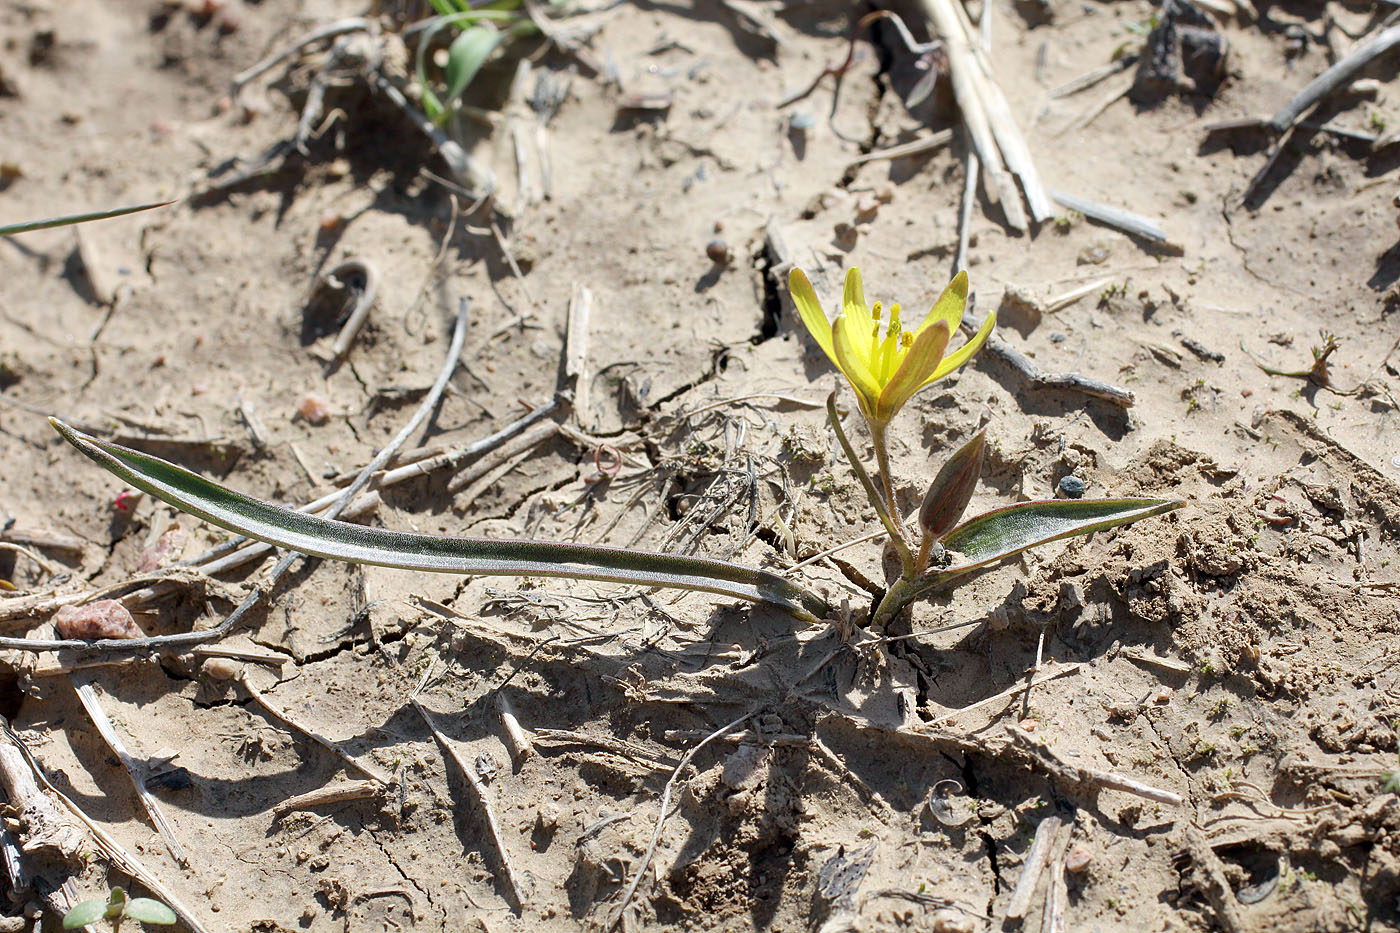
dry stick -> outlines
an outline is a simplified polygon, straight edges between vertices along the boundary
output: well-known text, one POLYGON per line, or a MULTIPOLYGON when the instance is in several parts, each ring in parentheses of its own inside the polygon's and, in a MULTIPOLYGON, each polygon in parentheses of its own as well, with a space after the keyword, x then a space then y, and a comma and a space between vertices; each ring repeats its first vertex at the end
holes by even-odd
POLYGON ((528 734, 521 725, 506 692, 500 691, 497 695, 498 715, 509 746, 514 764, 518 768, 534 753, 533 742, 528 734))
POLYGON ((1112 278, 1102 278, 1083 285, 1046 300, 1040 310, 1045 314, 1052 314, 1075 303, 1084 297, 1099 291, 1112 283, 1112 278))
MULTIPOLYGON (((9 829, 0 829, 6 870, 14 892, 33 887, 34 877, 25 869, 24 854, 47 850, 66 863, 75 860, 80 852, 89 846, 88 835, 72 816, 41 790, 27 761, 18 748, 0 738, 0 783, 4 788, 10 816, 24 829, 23 847, 9 829)), ((41 885, 37 892, 50 912, 62 918, 79 900, 71 874, 56 887, 41 885)), ((37 920, 34 929, 40 929, 37 920)))
POLYGON ((709 743, 734 729, 754 716, 756 711, 751 711, 708 735, 686 753, 673 771, 664 788, 659 813, 651 840, 620 903, 614 918, 607 926, 608 930, 616 928, 620 923, 650 863, 660 839, 670 806, 671 796, 680 774, 698 752, 709 743))
POLYGON ((1185 832, 1185 842, 1195 868, 1195 882, 1207 899, 1220 926, 1228 933, 1240 933, 1251 928, 1241 915, 1238 902, 1220 860, 1201 831, 1193 825, 1187 825, 1185 832))
POLYGON ((969 145, 967 152, 963 197, 959 215, 958 242, 954 265, 954 276, 958 272, 966 269, 967 253, 970 243, 970 232, 973 210, 975 203, 981 163, 974 147, 969 145))
POLYGON ((370 765, 365 764, 344 750, 332 740, 309 727, 295 721, 287 712, 276 707, 252 682, 245 673, 238 681, 248 692, 251 697, 263 710, 276 719, 309 737, 330 751, 348 765, 367 776, 383 787, 392 783, 392 778, 370 765))
POLYGON ((1179 807, 1184 803, 1180 795, 1160 789, 1120 774, 1081 767, 1073 764, 1017 726, 1006 725, 1006 732, 1019 745, 1033 754, 1041 765, 1055 780, 1073 787, 1106 787, 1148 799, 1154 802, 1179 807))
POLYGON ((921 0, 923 8, 944 40, 955 97, 976 150, 994 187, 988 193, 992 200, 1000 202, 1008 223, 1017 232, 1026 232, 1027 224, 1019 193, 1011 175, 1007 172, 976 83, 980 67, 973 55, 967 35, 949 0, 921 0))
POLYGON ((1065 933, 1065 912, 1067 905, 1067 887, 1065 875, 1066 855, 1073 827, 1070 831, 1065 833, 1055 846, 1050 871, 1050 877, 1042 916, 1041 933, 1065 933))
POLYGON ((1043 676, 1033 677, 1027 685, 1019 683, 993 696, 956 710, 951 711, 924 723, 914 731, 925 732, 959 715, 1004 700, 1008 700, 1022 691, 1077 671, 1083 663, 1074 663, 1058 669, 1043 676))
POLYGON ((563 377, 565 390, 572 392, 574 418, 581 426, 589 411, 590 381, 587 376, 588 331, 593 305, 593 293, 580 283, 575 282, 568 311, 565 341, 565 353, 563 377))
MULTIPOLYGON (((1046 373, 1019 351, 994 332, 988 336, 984 349, 1010 367, 1033 389, 1072 391, 1110 402, 1124 408, 1130 408, 1135 402, 1135 396, 1131 391, 1113 386, 1077 373, 1046 373)), ((972 333, 976 333, 979 323, 966 311, 962 323, 972 333)))
POLYGON ((1138 60, 1138 55, 1135 53, 1124 56, 1109 64, 1088 72, 1051 90, 1048 95, 1051 100, 1071 95, 1087 89, 1114 75, 1134 65, 1138 60))
POLYGON ((882 528, 841 544, 829 548, 799 562, 780 572, 787 574, 795 572, 811 564, 826 558, 846 549, 887 535, 886 531, 882 528))
POLYGON ((1052 815, 1042 820, 1037 827, 1034 837, 1011 897, 1005 915, 1007 919, 1020 919, 1025 916, 1047 862, 1051 848, 1051 844, 1062 823, 1058 816, 1052 815))
MULTIPOLYGON (((199 644, 219 638, 226 634, 273 589, 292 564, 303 555, 288 551, 274 566, 262 584, 255 587, 223 622, 213 628, 171 635, 132 639, 70 640, 37 640, 0 638, 0 647, 27 651, 73 649, 120 654, 138 653, 152 649, 199 644)), ((339 516, 435 408, 457 364, 466 335, 469 301, 463 297, 459 303, 453 335, 445 363, 433 385, 409 421, 364 468, 354 482, 334 494, 323 516, 331 521, 339 516)))
POLYGON ((992 126, 997 143, 1009 169, 1019 178, 1033 219, 1039 224, 1054 217, 1054 209, 1042 183, 1025 139, 1012 113, 1009 103, 995 78, 987 45, 990 40, 991 6, 984 7, 982 15, 983 36, 980 42, 975 40, 976 33, 962 4, 946 0, 953 9, 972 47, 972 54, 979 67, 973 79, 992 126))
POLYGON ((356 273, 363 277, 364 283, 357 296, 351 313, 336 338, 332 348, 332 360, 338 362, 347 354, 352 343, 368 319, 369 312, 375 300, 379 277, 376 267, 365 260, 353 259, 343 262, 328 273, 326 278, 344 283, 343 276, 356 273))
POLYGON ((345 802, 376 796, 382 791, 383 785, 376 781, 354 780, 345 780, 286 799, 277 805, 272 810, 274 818, 279 819, 291 812, 329 804, 345 802))
POLYGON ((920 139, 863 154, 849 161, 848 166, 854 166, 877 160, 890 160, 935 150, 950 144, 954 137, 954 129, 945 129, 920 139))
MULTIPOLYGON (((123 872, 143 885, 174 911, 182 924, 192 933, 210 933, 209 928, 203 925, 159 878, 134 857, 102 827, 91 819, 75 804, 49 781, 30 751, 12 730, 8 722, 0 721, 4 737, 12 744, 12 748, 0 742, 0 760, 4 760, 6 751, 16 749, 21 753, 33 776, 79 820, 84 824, 96 840, 103 854, 123 872)), ((4 772, 8 774, 10 769, 6 767, 4 772)))
POLYGON ((25 556, 35 563, 42 570, 51 575, 57 575, 64 572, 64 568, 31 550, 21 545, 8 542, 0 541, 0 551, 7 551, 25 556))
POLYGON ((525 459, 536 446, 559 433, 557 425, 551 422, 542 422, 534 425, 514 439, 472 465, 449 482, 447 492, 456 494, 465 490, 462 506, 481 494, 487 488, 525 459))
POLYGON ((188 867, 189 860, 165 814, 159 800, 152 795, 147 788, 140 768, 130 755, 110 719, 101 706, 96 692, 90 683, 78 685, 75 681, 74 686, 77 695, 99 733, 110 749, 115 753, 127 770, 137 794, 161 837, 165 842, 171 854, 182 867, 188 867))
POLYGON ((1131 90, 1135 82, 1134 76, 1129 75, 1114 85, 1103 95, 1076 118, 1063 128, 1052 134, 1058 138, 1073 130, 1083 130, 1096 120, 1110 106, 1127 95, 1131 90))
POLYGON ((374 24, 372 20, 365 18, 349 18, 329 23, 311 32, 287 47, 257 63, 234 77, 231 82, 231 93, 236 95, 243 86, 281 62, 297 54, 307 47, 323 40, 351 32, 370 30, 374 24))
POLYGON ((1296 95, 1269 120, 1269 127, 1278 133, 1282 133, 1291 128, 1301 116, 1338 87, 1348 82, 1359 70, 1400 43, 1400 25, 1392 26, 1361 42, 1343 58, 1327 69, 1296 95))
POLYGON ((525 905, 522 886, 517 879, 492 806, 487 788, 470 763, 465 760, 452 742, 438 728, 432 716, 415 696, 410 696, 410 702, 422 717, 437 741, 455 762, 475 792, 478 804, 482 809, 513 899, 519 912, 523 913, 525 905))
POLYGON ((41 790, 35 780, 33 771, 19 750, 4 736, 0 736, 0 784, 4 787, 10 813, 26 827, 20 848, 23 853, 48 852, 62 859, 73 859, 89 845, 86 834, 56 802, 41 790))
MULTIPOLYGON (((68 592, 63 594, 41 593, 0 600, 0 623, 31 619, 35 616, 49 613, 66 605, 80 604, 101 598, 115 598, 120 594, 145 584, 168 584, 193 582, 199 578, 199 574, 188 570, 179 569, 158 574, 144 575, 89 591, 68 592)), ((0 649, 41 650, 51 643, 28 639, 0 638, 0 649)), ((67 642, 58 642, 57 648, 70 647, 67 642)), ((121 596, 124 601, 129 597, 121 596)))
POLYGON ((1165 245, 1169 243, 1166 233, 1154 221, 1128 211, 1098 203, 1053 189, 1050 193, 1054 200, 1066 208, 1080 213, 1090 219, 1133 235, 1165 245))
POLYGON ((0 531, 0 541, 42 548, 56 549, 70 552, 81 553, 88 543, 80 538, 49 532, 33 531, 13 526, 0 531))
POLYGON ((236 408, 240 418, 243 422, 255 447, 261 450, 268 446, 268 434, 266 426, 258 415, 254 404, 244 398, 241 389, 236 398, 236 408))

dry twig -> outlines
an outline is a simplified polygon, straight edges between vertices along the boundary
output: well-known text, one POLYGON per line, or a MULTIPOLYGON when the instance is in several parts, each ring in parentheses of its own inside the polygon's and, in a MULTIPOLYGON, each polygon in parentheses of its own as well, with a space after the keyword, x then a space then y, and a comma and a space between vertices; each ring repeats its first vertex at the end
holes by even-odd
POLYGON ((1031 847, 1028 851, 1005 914, 1007 919, 1020 919, 1025 916, 1050 854, 1051 844, 1062 824, 1059 816, 1051 815, 1043 819, 1037 826, 1031 847))
POLYGON ((330 751, 350 767, 364 774, 382 786, 386 786, 392 783, 392 778, 372 765, 367 765, 340 747, 337 743, 308 726, 297 722, 285 711, 275 706, 253 683, 245 673, 239 681, 255 702, 268 714, 312 739, 330 751))
POLYGON ((1058 753, 1017 726, 1007 724, 1006 731, 1016 744, 1032 754, 1036 762, 1055 780, 1070 787, 1105 788, 1114 789, 1166 805, 1180 807, 1185 802, 1181 796, 1172 792, 1160 789, 1120 774, 1078 766, 1068 761, 1058 753))
POLYGON ((171 854, 181 866, 188 867, 189 859, 170 824, 158 799, 147 789, 140 767, 131 757, 110 719, 101 706, 96 692, 92 684, 73 684, 79 699, 102 738, 126 769, 138 796, 171 854))
POLYGON ((485 816, 487 826, 503 869, 508 889, 518 911, 523 912, 525 905, 522 886, 516 876, 492 805, 487 787, 472 765, 464 759, 455 745, 438 728, 432 716, 415 695, 409 701, 419 713, 438 742, 454 761, 474 791, 479 805, 485 816))
POLYGON ((650 863, 660 839, 670 809, 672 793, 681 773, 693 758, 703 747, 746 722, 757 712, 751 711, 712 732, 689 750, 677 765, 664 787, 658 816, 651 839, 642 859, 634 871, 632 879, 621 900, 613 919, 607 926, 609 930, 617 928, 623 921, 624 916, 650 863))

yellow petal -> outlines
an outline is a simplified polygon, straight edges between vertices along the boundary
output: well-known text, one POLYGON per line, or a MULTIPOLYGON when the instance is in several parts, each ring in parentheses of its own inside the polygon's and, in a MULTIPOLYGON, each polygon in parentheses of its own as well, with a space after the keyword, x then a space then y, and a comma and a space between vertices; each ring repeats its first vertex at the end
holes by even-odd
POLYGON ((833 326, 834 346, 838 367, 850 382, 860 398, 864 409, 868 412, 873 412, 879 393, 879 387, 876 383, 867 363, 857 350, 852 337, 861 338, 863 334, 853 333, 854 329, 849 317, 843 315, 836 320, 833 326))
POLYGON ((870 334, 876 323, 866 302, 863 290, 862 276, 858 267, 852 267, 847 271, 843 299, 842 314, 852 319, 853 325, 858 325, 853 333, 870 334))
POLYGON ((802 321, 813 338, 835 365, 839 366, 833 347, 832 328, 805 273, 800 268, 792 268, 789 278, 789 289, 802 321))
POLYGON ((983 345, 995 326, 996 315, 995 308, 987 317, 977 334, 963 346, 942 361, 932 375, 923 383, 926 385, 943 377, 965 364, 983 345))
POLYGON ((874 413, 878 420, 888 422, 901 407, 922 387, 930 374, 936 371, 951 337, 948 327, 944 321, 938 321, 931 327, 920 329, 902 362, 881 393, 874 413))
POLYGON ((960 271, 944 290, 920 326, 919 330, 929 327, 941 320, 945 322, 951 334, 956 332, 960 324, 966 303, 969 287, 966 271, 960 271))

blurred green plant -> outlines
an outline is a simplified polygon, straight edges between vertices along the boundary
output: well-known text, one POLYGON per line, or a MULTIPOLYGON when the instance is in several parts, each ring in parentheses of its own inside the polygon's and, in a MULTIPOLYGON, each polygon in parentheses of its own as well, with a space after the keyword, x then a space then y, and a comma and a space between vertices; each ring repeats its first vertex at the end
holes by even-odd
POLYGON ((411 30, 421 32, 415 56, 417 78, 424 112, 436 125, 445 123, 459 103, 464 93, 495 51, 515 40, 539 32, 538 28, 525 11, 520 0, 505 0, 474 6, 465 0, 430 0, 437 15, 415 24, 411 30), (435 84, 429 73, 429 62, 435 39, 444 29, 457 29, 458 33, 447 46, 446 60, 441 70, 441 83, 435 84))

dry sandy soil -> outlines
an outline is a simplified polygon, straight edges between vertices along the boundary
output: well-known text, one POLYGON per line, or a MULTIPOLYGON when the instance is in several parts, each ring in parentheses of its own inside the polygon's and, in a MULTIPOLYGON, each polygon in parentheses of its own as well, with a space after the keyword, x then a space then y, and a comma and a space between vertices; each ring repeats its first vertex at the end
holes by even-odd
MULTIPOLYGON (((1272 113, 1389 9, 1302 1, 1211 18, 1231 47, 1218 89, 1120 96, 1134 69, 1077 95, 1048 93, 1141 41, 1157 10, 1145 0, 994 1, 993 61, 1048 186, 1156 219, 1172 245, 1140 241, 1070 213, 1017 236, 983 193, 974 205, 968 263, 979 310, 1002 307, 1001 336, 1048 372, 1076 372, 1134 392, 1133 407, 1032 385, 991 353, 908 406, 893 440, 902 493, 913 503, 949 451, 987 421, 994 449, 973 509, 1050 496, 1069 474, 1099 495, 1180 496, 1186 509, 1017 560, 915 610, 907 640, 842 651, 848 631, 702 597, 552 581, 465 579, 306 561, 213 649, 94 667, 64 655, 7 653, 3 711, 45 775, 209 930, 815 929, 1380 930, 1400 927, 1400 798, 1388 789, 1400 716, 1400 438, 1393 287, 1400 275, 1391 149, 1311 128, 1296 134, 1263 184, 1239 203, 1269 153, 1259 131, 1207 134, 1210 123, 1272 113), (90 684, 185 852, 177 862, 78 699, 90 684), (1006 917, 1038 826, 1051 859, 1020 921, 1006 917), (1040 317, 1001 299, 1011 284, 1043 300, 1106 279, 1082 300, 1040 317), (1307 370, 1323 329, 1337 335, 1328 388, 1260 369, 1307 370), (1165 792, 1155 801, 1085 779, 1075 768, 1113 772, 1165 792), (518 757, 503 729, 504 699, 534 745, 518 757), (451 746, 439 743, 409 699, 431 670, 421 701, 451 746), (483 786, 516 886, 494 845, 476 785, 483 786), (697 748, 702 737, 747 714, 733 733, 697 748), (323 789, 351 793, 325 802, 292 800, 323 789), (647 859, 665 792, 672 808, 647 859)), ((269 567, 267 560, 217 575, 179 574, 154 597, 120 586, 221 541, 225 534, 123 488, 57 438, 38 413, 61 414, 266 499, 305 503, 369 460, 408 418, 442 365, 458 297, 472 301, 466 349, 440 410, 410 448, 457 449, 552 398, 574 290, 592 291, 583 405, 534 446, 386 488, 368 522, 429 532, 558 538, 697 552, 779 569, 877 527, 818 407, 839 379, 793 317, 781 273, 795 262, 834 303, 844 267, 862 266, 868 294, 921 311, 952 274, 967 148, 852 164, 861 155, 958 124, 946 78, 912 111, 902 101, 921 71, 888 23, 863 31, 849 70, 786 108, 778 104, 845 56, 854 10, 838 2, 638 3, 579 13, 591 55, 542 48, 495 138, 473 151, 500 179, 499 211, 454 214, 439 153, 350 67, 332 87, 308 148, 237 184, 219 185, 292 133, 327 44, 278 64, 230 100, 231 77, 308 30, 364 9, 336 0, 230 2, 214 17, 173 3, 28 0, 0 6, 0 220, 171 198, 180 203, 148 214, 0 242, 0 367, 4 534, 45 559, 6 552, 5 635, 45 637, 54 603, 116 586, 151 635, 216 625, 269 567), (326 365, 339 308, 317 283, 346 258, 371 262, 380 277, 372 318, 342 366, 326 365), (669 110, 627 110, 628 95, 661 95, 669 110), (297 413, 311 395, 330 409, 322 424, 297 413), (517 184, 516 126, 531 184, 517 184)), ((10 889, 3 929, 59 925, 49 906, 139 885, 90 839, 71 858, 26 855, 29 888, 10 889)), ((877 542, 798 571, 858 621, 885 580, 877 542)), ((1392 57, 1365 73, 1380 84, 1326 104, 1313 121, 1382 137, 1400 118, 1392 57)), ((410 66, 392 29, 380 37, 392 81, 410 66)), ((476 88, 506 87, 513 63, 497 62, 476 88)), ((10 838, 34 840, 34 814, 7 824, 10 838)), ((916 7, 893 7, 926 39, 916 7)))

